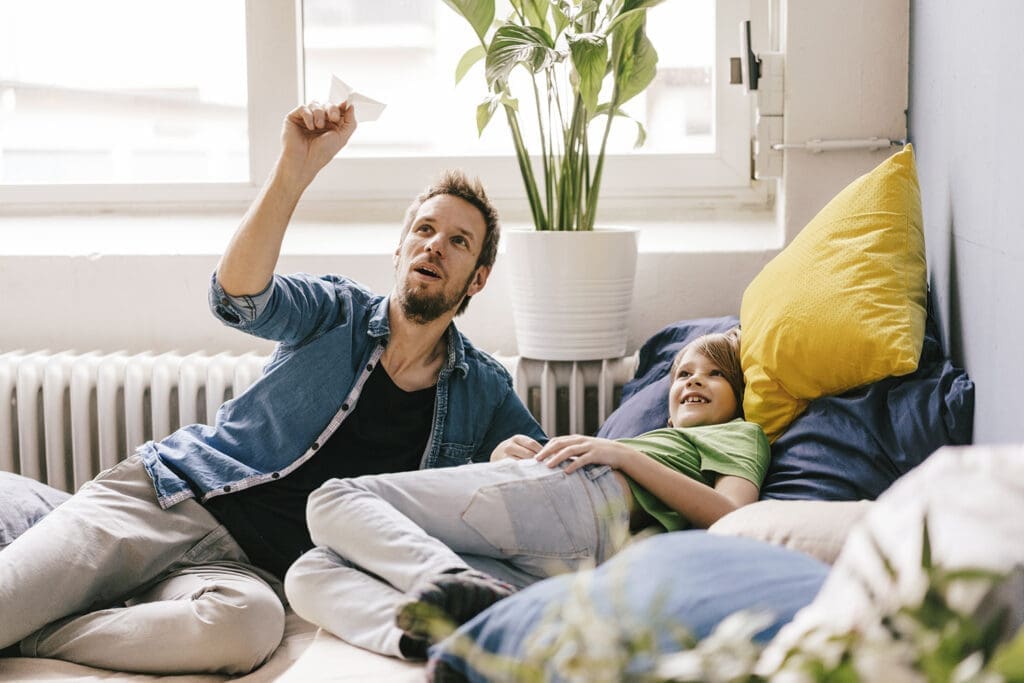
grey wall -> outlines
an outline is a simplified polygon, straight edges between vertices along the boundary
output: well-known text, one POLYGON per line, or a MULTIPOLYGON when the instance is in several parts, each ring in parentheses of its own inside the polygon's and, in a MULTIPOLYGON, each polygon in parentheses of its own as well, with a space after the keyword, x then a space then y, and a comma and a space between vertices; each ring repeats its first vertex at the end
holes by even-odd
POLYGON ((946 344, 954 360, 966 368, 976 383, 975 442, 1024 442, 1024 303, 1024 178, 1021 169, 1024 158, 1024 4, 1018 0, 912 0, 909 134, 915 145, 921 184, 930 274, 946 344))

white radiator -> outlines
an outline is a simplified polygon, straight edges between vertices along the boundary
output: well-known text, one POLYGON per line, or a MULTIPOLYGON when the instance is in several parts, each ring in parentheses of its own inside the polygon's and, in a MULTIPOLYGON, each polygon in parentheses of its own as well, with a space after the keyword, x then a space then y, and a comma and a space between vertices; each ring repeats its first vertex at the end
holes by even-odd
MULTIPOLYGON (((0 470, 19 473, 71 492, 105 468, 110 467, 147 440, 162 438, 184 424, 211 422, 220 404, 249 387, 260 375, 267 357, 256 355, 161 354, 12 352, 0 355, 0 423, 0 470)), ((517 393, 537 417, 548 434, 593 433, 618 402, 622 384, 632 377, 637 359, 633 356, 614 360, 578 362, 544 362, 512 357, 498 358, 512 373, 517 393)))

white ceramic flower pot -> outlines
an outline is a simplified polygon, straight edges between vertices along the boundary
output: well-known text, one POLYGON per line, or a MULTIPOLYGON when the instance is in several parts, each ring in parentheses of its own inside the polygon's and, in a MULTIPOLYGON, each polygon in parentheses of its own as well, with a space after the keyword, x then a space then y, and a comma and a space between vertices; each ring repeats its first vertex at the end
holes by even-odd
POLYGON ((625 354, 637 256, 637 230, 622 228, 600 228, 593 231, 505 231, 504 265, 510 272, 512 304, 519 355, 526 357, 547 360, 589 360, 620 357, 625 354))

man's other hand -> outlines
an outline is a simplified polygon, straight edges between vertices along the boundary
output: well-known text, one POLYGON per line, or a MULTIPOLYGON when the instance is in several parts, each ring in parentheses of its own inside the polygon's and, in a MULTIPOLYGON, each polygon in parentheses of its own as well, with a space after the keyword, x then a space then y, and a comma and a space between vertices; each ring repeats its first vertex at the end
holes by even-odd
POLYGON ((529 436, 520 434, 521 435, 515 435, 499 443, 490 456, 492 462, 508 458, 521 459, 533 458, 542 449, 542 445, 529 436))

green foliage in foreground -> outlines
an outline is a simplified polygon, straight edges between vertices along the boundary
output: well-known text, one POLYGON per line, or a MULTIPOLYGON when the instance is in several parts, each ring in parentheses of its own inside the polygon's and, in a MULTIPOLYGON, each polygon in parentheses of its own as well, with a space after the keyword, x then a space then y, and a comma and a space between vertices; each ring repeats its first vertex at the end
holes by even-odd
MULTIPOLYGON (((450 642, 450 648, 493 681, 611 683, 618 681, 692 683, 1024 683, 1024 633, 1019 626, 1024 614, 1024 565, 1004 574, 972 569, 949 570, 933 562, 927 520, 923 530, 921 568, 923 596, 884 615, 873 628, 839 633, 812 630, 773 670, 765 670, 761 646, 752 639, 771 622, 770 614, 743 612, 728 617, 705 639, 697 643, 688 632, 663 614, 651 613, 640 620, 623 604, 614 604, 611 616, 597 609, 590 597, 588 572, 580 573, 567 600, 551 609, 533 631, 523 661, 511 661, 481 651, 469 640, 450 642), (968 613, 954 607, 951 594, 966 587, 983 596, 968 613), (668 653, 657 651, 658 634, 671 633, 679 651, 668 653)), ((876 543, 875 547, 894 584, 899 576, 876 543)))

